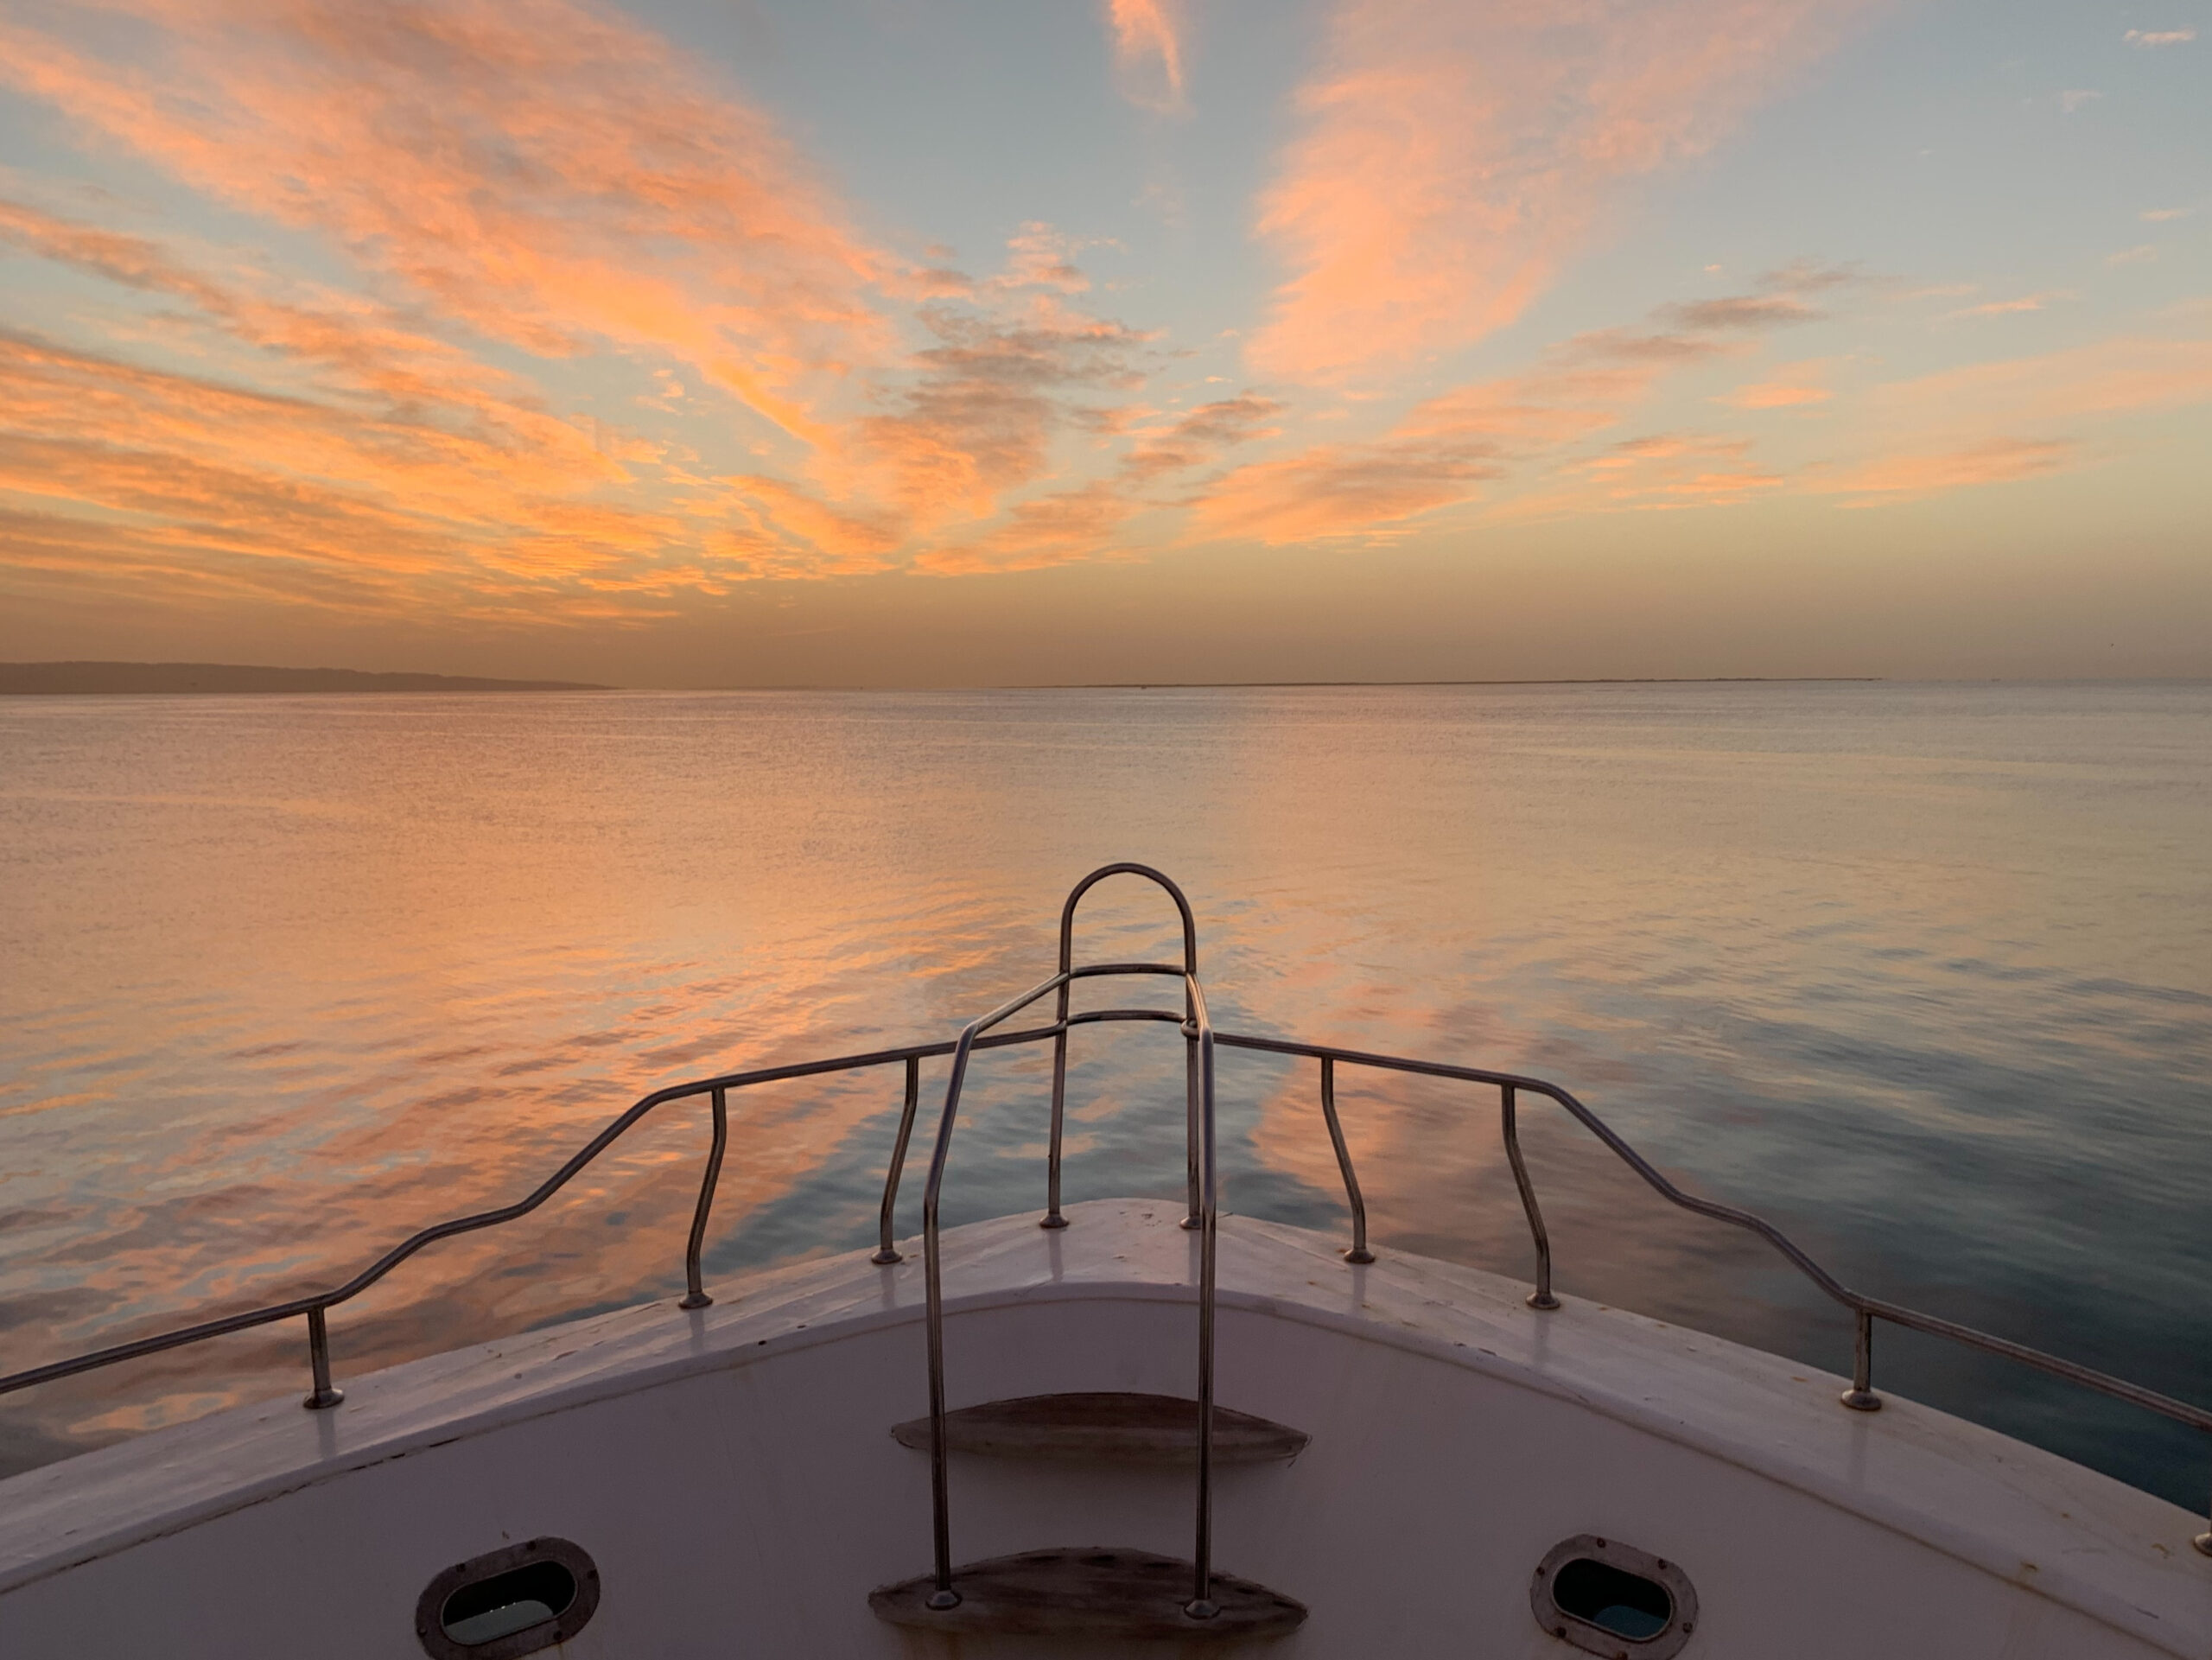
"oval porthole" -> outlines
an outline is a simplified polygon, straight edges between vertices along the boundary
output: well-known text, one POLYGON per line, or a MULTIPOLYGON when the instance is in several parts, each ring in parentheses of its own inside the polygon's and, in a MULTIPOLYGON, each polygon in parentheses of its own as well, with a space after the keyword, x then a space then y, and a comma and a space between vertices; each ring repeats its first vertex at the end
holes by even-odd
POLYGON ((569 1640, 588 1622, 599 1604, 599 1572, 588 1554, 570 1541, 547 1536, 497 1550, 449 1568, 433 1579, 419 1597, 415 1617, 418 1638, 431 1660, 513 1660, 569 1640))
POLYGON ((1680 1651, 1696 1629, 1697 1608, 1694 1590, 1680 1566, 1619 1542, 1583 1534, 1561 1542, 1548 1554, 1533 1574, 1530 1589, 1532 1612, 1543 1630, 1575 1647, 1616 1660, 1665 1660, 1680 1651))

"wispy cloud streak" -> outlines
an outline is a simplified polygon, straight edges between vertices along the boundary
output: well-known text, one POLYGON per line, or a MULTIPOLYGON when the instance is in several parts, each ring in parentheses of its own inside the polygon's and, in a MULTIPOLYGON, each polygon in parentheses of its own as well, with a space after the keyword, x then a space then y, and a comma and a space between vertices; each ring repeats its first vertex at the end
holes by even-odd
POLYGON ((1342 0, 1331 28, 1323 65, 1298 96, 1304 124, 1262 202, 1257 228, 1289 270, 1249 354, 1261 373, 1322 382, 1371 374, 1470 344, 1516 317, 1575 251, 1600 232, 1619 182, 1710 150, 1868 8, 1861 0, 1653 0, 1637 6, 1585 0, 1530 7, 1495 0, 1444 6, 1421 0, 1342 0))
POLYGON ((1135 103, 1163 112, 1180 111, 1186 104, 1185 77, 1186 27, 1179 0, 1104 0, 1107 20, 1113 35, 1118 76, 1123 92, 1135 103))

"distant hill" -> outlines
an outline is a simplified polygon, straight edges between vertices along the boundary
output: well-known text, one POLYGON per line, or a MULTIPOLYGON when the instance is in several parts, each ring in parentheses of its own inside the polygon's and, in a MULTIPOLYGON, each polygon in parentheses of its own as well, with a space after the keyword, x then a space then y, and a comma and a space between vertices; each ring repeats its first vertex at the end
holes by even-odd
POLYGON ((417 673, 390 673, 324 668, 302 669, 213 664, 69 661, 38 663, 0 663, 0 695, 73 695, 126 693, 493 692, 611 690, 604 686, 582 683, 509 680, 417 673))

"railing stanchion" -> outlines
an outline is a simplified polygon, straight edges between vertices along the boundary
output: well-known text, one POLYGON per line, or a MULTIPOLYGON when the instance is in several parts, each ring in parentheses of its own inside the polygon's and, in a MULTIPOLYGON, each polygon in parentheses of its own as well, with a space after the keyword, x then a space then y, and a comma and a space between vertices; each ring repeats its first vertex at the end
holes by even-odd
POLYGON ((1880 1409, 1883 1399, 1871 1388, 1873 1317, 1872 1311, 1861 1307, 1856 1311, 1856 1325, 1853 1387, 1840 1396, 1843 1404, 1855 1410, 1872 1412, 1880 1409))
POLYGON ((1335 1100, 1335 1058, 1325 1055, 1321 1059, 1320 1089, 1322 1110, 1344 1186, 1352 1223, 1352 1245, 1342 1254, 1347 1262, 1356 1265, 1370 1264, 1376 1260, 1366 1242, 1366 1216, 1363 1200, 1341 1126, 1335 1100))
MULTIPOLYGON (((1071 971, 1065 970, 969 1024, 952 1047, 949 1078, 925 1182, 922 1210, 925 1271, 925 1321, 926 1331, 931 1436, 931 1499, 934 1587, 925 1606, 940 1612, 959 1606, 962 1598, 954 1587, 950 1545, 944 1341, 944 1307, 940 1231, 940 1200, 950 1145, 970 1055, 984 1035, 1007 1017, 1067 983, 1071 971)), ((1068 955, 1064 928, 1063 957, 1068 955)))
POLYGON ((1214 1360, 1218 1198, 1215 1129, 1215 1040, 1197 994, 1195 976, 1190 981, 1192 1016, 1200 1034, 1197 1042, 1203 1103, 1200 1135, 1202 1167, 1199 1294, 1198 1473, 1195 1527, 1193 1597, 1184 1611, 1193 1620, 1212 1619, 1220 1611, 1211 1597, 1211 1493, 1215 1383, 1214 1360))
POLYGON ((1551 1253, 1548 1233, 1518 1139, 1516 1086, 1509 1082, 1501 1084, 1501 1129, 1508 1157, 1529 1226, 1537 1259, 1535 1288, 1526 1300, 1530 1307, 1548 1313, 1561 1307, 1552 1289, 1551 1253))
POLYGON ((1064 1229, 1069 1224, 1062 1212, 1062 1168, 1068 1038, 1067 1025, 1071 985, 1064 983, 1058 996, 1058 1029, 1054 1041, 1047 1167, 1047 1211, 1039 1225, 1046 1230, 1064 1229))
POLYGON ((1185 1231, 1197 1231, 1203 1226, 1198 1147, 1199 1129, 1199 1037, 1194 1016, 1187 1016, 1183 1030, 1186 1041, 1186 1214, 1179 1225, 1185 1231))
POLYGON ((709 1219, 727 1146, 728 1126, 726 1091, 719 1086, 710 1091, 712 1137, 686 1250, 687 1294, 677 1305, 683 1310, 697 1310, 711 1305, 713 1299, 702 1288, 701 1256, 709 1219))
POLYGON ((307 1311, 313 1392, 303 1399, 302 1405, 312 1411, 334 1408, 344 1400, 344 1391, 333 1385, 331 1372, 325 1308, 317 1306, 307 1311))
POLYGON ((880 1218, 880 1246, 870 1260, 877 1265, 893 1265, 903 1260, 893 1242, 895 1204, 918 1102, 918 1057, 909 1055, 906 1059, 904 1095, 902 1111, 883 1193, 880 1218))

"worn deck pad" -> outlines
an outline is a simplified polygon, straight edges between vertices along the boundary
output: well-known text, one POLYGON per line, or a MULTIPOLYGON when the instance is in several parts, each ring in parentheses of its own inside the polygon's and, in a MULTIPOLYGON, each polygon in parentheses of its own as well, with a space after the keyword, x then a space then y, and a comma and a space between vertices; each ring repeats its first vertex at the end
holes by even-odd
MULTIPOLYGON (((1109 1462, 1126 1465, 1190 1466, 1197 1461, 1197 1401, 1186 1398, 1122 1390, 1031 1396, 977 1404, 946 1415, 948 1450, 992 1456, 1071 1462, 1109 1462)), ((1304 1450, 1312 1438, 1305 1433, 1264 1418, 1216 1405, 1211 1454, 1216 1465, 1250 1464, 1291 1459, 1304 1450)), ((904 1446, 926 1452, 931 1445, 931 1421, 926 1416, 900 1423, 891 1433, 904 1446)))
POLYGON ((1112 1547, 1078 1547, 1028 1552, 979 1561, 955 1570, 952 1580, 962 1601, 950 1610, 933 1611, 925 1605, 936 1585, 930 1574, 875 1590, 869 1604, 880 1618, 900 1626, 958 1633, 1153 1639, 1248 1639, 1286 1634, 1305 1621, 1305 1605, 1235 1576, 1216 1573, 1211 1579, 1211 1599, 1220 1612, 1201 1621, 1183 1612, 1192 1591, 1193 1566, 1188 1561, 1142 1550, 1112 1547))

